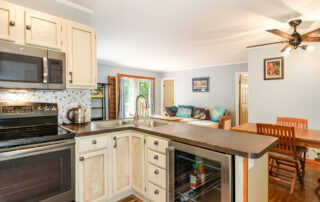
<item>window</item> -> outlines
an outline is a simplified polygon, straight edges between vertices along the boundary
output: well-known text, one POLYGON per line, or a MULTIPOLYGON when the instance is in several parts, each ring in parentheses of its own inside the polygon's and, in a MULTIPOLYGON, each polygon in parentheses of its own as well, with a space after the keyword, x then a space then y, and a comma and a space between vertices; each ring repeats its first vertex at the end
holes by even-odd
POLYGON ((140 98, 138 104, 139 116, 144 117, 153 114, 154 108, 154 86, 153 88, 154 82, 154 78, 142 77, 133 76, 127 75, 118 75, 118 82, 119 100, 119 118, 124 118, 133 117, 135 113, 136 109, 136 99, 138 95, 143 95, 147 98, 149 102, 150 108, 146 108, 146 102, 144 98, 140 98))

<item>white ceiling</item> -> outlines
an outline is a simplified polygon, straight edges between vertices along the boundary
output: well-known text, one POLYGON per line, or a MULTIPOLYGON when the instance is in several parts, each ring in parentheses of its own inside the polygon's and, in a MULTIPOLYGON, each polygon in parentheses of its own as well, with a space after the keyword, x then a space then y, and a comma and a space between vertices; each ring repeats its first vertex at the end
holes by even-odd
MULTIPOLYGON (((264 30, 277 28, 287 32, 291 32, 287 23, 291 19, 300 18, 307 21, 320 20, 320 0, 314 0, 83 0, 79 1, 71 0, 89 8, 93 10, 91 17, 91 24, 97 28, 98 56, 99 62, 109 64, 159 71, 174 71, 202 67, 243 62, 247 60, 246 46, 269 42, 280 41, 281 37, 273 36, 264 30)), ((303 33, 320 26, 319 22, 307 22, 302 25, 303 29, 298 29, 303 33)))

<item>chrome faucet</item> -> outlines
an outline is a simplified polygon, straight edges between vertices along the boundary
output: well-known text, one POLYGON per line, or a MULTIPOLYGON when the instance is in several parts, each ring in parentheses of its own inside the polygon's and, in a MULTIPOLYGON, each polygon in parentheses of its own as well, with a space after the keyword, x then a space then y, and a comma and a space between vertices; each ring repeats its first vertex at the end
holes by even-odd
POLYGON ((143 97, 145 100, 146 104, 146 108, 150 108, 149 102, 148 99, 143 95, 141 94, 137 96, 136 101, 136 109, 134 117, 134 122, 135 122, 139 121, 140 117, 139 116, 139 112, 138 108, 139 108, 138 102, 140 97, 143 97))

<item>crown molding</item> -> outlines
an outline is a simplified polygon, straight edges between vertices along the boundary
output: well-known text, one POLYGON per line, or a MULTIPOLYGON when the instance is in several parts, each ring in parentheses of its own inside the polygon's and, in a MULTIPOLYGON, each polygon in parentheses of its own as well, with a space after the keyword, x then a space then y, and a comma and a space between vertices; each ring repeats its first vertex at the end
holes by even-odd
POLYGON ((55 1, 67 6, 71 7, 78 10, 82 11, 86 13, 91 14, 94 12, 93 10, 80 5, 69 1, 67 0, 55 0, 55 1))

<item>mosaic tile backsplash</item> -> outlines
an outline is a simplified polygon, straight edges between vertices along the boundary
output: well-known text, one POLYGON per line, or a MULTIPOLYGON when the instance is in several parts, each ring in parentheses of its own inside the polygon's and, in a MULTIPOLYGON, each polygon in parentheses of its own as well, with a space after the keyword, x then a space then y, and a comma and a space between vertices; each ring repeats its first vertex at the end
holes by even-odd
POLYGON ((0 102, 33 102, 54 103, 58 103, 58 109, 59 115, 58 119, 60 124, 65 123, 69 123, 69 121, 66 117, 66 113, 68 109, 76 107, 79 105, 86 109, 86 121, 91 121, 91 105, 90 90, 66 89, 68 90, 56 91, 48 91, 20 92, 0 91, 0 102))

